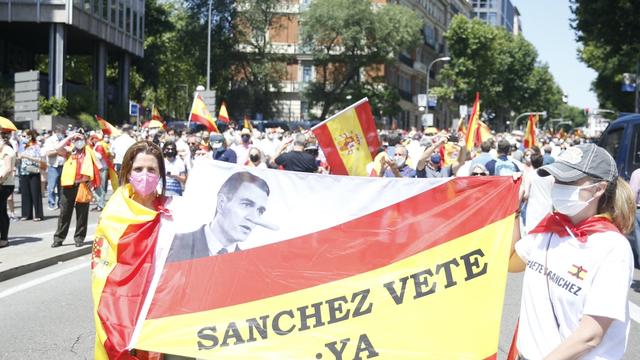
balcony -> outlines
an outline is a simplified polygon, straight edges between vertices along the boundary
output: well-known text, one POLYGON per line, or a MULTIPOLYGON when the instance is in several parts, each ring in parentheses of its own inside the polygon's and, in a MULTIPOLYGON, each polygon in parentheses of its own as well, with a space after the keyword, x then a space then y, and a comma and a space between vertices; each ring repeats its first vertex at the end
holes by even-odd
POLYGON ((399 94, 401 98, 402 99, 409 102, 413 102, 413 97, 411 92, 400 89, 398 89, 399 94))
POLYGON ((406 54, 400 53, 398 58, 400 62, 401 63, 407 65, 408 67, 413 68, 413 60, 408 56, 406 54))

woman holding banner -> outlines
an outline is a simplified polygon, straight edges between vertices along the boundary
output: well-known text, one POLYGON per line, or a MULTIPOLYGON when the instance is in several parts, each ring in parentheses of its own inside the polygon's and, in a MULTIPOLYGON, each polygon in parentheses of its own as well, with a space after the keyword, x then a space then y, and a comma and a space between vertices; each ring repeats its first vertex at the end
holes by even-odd
MULTIPOLYGON (((94 302, 94 315, 96 326, 96 335, 95 358, 99 359, 127 357, 127 347, 153 274, 154 251, 158 236, 161 218, 168 214, 166 207, 168 200, 164 195, 166 181, 164 163, 161 149, 154 143, 147 141, 139 141, 131 146, 124 156, 120 176, 120 186, 108 201, 101 215, 94 241, 91 266, 92 270, 92 290, 94 302), (161 180, 162 182, 161 192, 156 191, 161 180)), ((140 359, 156 358, 154 354, 139 352, 136 356, 140 359)))
POLYGON ((525 271, 519 324, 517 331, 517 359, 620 359, 624 355, 630 324, 627 297, 633 274, 633 259, 629 243, 623 234, 632 230, 635 218, 635 201, 629 185, 619 177, 614 160, 606 150, 593 144, 584 144, 567 149, 555 162, 539 169, 539 176, 553 176, 555 180, 551 193, 554 211, 546 217, 519 242, 519 229, 516 221, 515 240, 509 265, 509 271, 525 271))

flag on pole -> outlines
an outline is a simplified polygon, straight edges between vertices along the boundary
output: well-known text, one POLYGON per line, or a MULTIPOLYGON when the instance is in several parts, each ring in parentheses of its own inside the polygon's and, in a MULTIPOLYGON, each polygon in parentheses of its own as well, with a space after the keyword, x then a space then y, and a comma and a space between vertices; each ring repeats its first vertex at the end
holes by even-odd
POLYGON ((111 136, 116 137, 122 134, 122 132, 118 129, 112 125, 103 118, 98 115, 95 115, 95 117, 103 134, 111 136))
POLYGON ((475 145, 479 147, 480 143, 476 141, 478 140, 477 133, 479 127, 480 115, 480 97, 479 92, 476 92, 476 98, 473 105, 467 128, 466 138, 465 139, 467 150, 471 151, 475 145))
POLYGON ((369 174, 366 169, 367 164, 371 162, 380 147, 380 143, 370 105, 366 97, 310 129, 316 137, 331 169, 333 174, 346 175, 368 176, 369 174))
POLYGON ((229 124, 230 120, 227 109, 226 102, 223 100, 221 103, 220 109, 218 115, 218 120, 226 124, 229 124))
POLYGON ((189 117, 189 121, 201 124, 205 126, 209 132, 219 133, 219 131, 214 118, 211 115, 207 108, 207 106, 202 97, 198 93, 195 97, 189 117))
POLYGON ((156 240, 158 236, 160 216, 158 212, 149 209, 132 200, 133 191, 130 184, 117 189, 102 212, 94 239, 91 259, 92 289, 94 308, 94 317, 96 328, 95 359, 130 359, 127 348, 151 279, 153 268, 153 258, 156 240))
POLYGON ((466 138, 467 129, 466 128, 465 119, 461 118, 458 123, 457 131, 455 132, 463 134, 466 138))
POLYGON ((248 115, 245 114, 243 118, 243 128, 246 128, 252 131, 253 131, 253 127, 249 118, 248 115))
POLYGON ((156 104, 152 104, 152 109, 151 120, 157 120, 163 122, 164 122, 163 118, 160 113, 158 109, 155 105, 156 104))
POLYGON ((538 115, 531 114, 528 118, 527 126, 526 128, 523 142, 524 148, 529 148, 533 147, 536 143, 536 126, 538 119, 538 115))
POLYGON ((487 124, 480 120, 478 120, 478 123, 477 138, 476 142, 481 143, 488 140, 493 137, 491 130, 487 124))
POLYGON ((175 234, 172 243, 156 262, 161 267, 155 272, 130 348, 205 359, 350 359, 354 358, 407 359, 497 359, 500 325, 515 212, 518 206, 518 183, 509 177, 478 177, 431 179, 374 179, 366 177, 325 176, 242 167, 218 162, 204 163, 190 176, 182 205, 172 210, 192 226, 174 222, 176 229, 197 229, 175 234), (262 208, 259 224, 226 252, 209 252, 205 235, 209 230, 236 225, 223 215, 229 206, 215 201, 220 190, 244 178, 242 185, 261 184, 251 204, 262 208), (218 219, 210 217, 214 210, 218 211, 218 219), (193 207, 194 201, 208 208, 193 207), (308 216, 314 211, 323 216, 308 216), (204 245, 204 251, 193 250, 204 245))

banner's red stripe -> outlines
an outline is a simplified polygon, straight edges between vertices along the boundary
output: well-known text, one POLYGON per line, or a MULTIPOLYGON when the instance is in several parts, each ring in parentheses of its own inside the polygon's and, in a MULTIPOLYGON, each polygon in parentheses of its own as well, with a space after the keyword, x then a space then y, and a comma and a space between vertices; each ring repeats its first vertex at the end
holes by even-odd
POLYGON ((494 354, 493 355, 486 358, 485 360, 497 360, 497 354, 498 353, 494 354))
POLYGON ((332 174, 341 175, 349 175, 344 163, 334 142, 330 131, 326 123, 313 130, 313 133, 316 137, 320 145, 329 165, 330 165, 332 174))
POLYGON ((240 304, 304 289, 342 279, 383 267, 479 229, 504 218, 515 211, 518 203, 517 188, 510 177, 469 177, 454 179, 433 189, 401 202, 359 218, 331 228, 285 241, 229 254, 166 264, 164 271, 150 310, 148 318, 159 318, 208 310, 240 304))
POLYGON ((380 147, 379 137, 377 131, 369 102, 367 101, 355 107, 355 109, 362 131, 365 136, 369 151, 370 151, 372 158, 375 158, 380 147))
POLYGON ((129 225, 118 242, 117 264, 108 276, 99 300, 98 315, 108 338, 104 345, 110 359, 136 359, 129 356, 126 348, 131 338, 153 274, 153 258, 159 222, 159 216, 154 220, 146 223, 129 225))
POLYGON ((202 124, 202 125, 206 126, 209 132, 219 132, 216 125, 211 122, 206 118, 192 112, 191 117, 191 121, 202 124))

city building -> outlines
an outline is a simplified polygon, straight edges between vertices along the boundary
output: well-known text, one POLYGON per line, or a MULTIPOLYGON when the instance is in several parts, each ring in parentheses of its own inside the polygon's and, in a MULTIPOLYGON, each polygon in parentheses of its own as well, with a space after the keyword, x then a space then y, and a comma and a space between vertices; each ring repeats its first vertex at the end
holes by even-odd
MULTIPOLYGON (((390 118, 377 120, 380 126, 390 127, 393 121, 401 128, 419 127, 424 125, 421 117, 426 112, 418 106, 418 94, 425 94, 427 70, 433 60, 447 55, 447 48, 444 35, 454 15, 461 14, 471 19, 473 10, 468 0, 371 0, 375 5, 382 6, 391 3, 409 7, 422 17, 424 24, 421 32, 423 41, 416 49, 400 53, 395 64, 385 66, 380 70, 387 84, 398 89, 402 111, 390 118)), ((267 35, 273 50, 284 54, 292 55, 295 59, 287 64, 287 76, 282 85, 282 92, 278 105, 282 119, 292 121, 308 119, 312 113, 317 113, 316 109, 310 109, 308 103, 304 98, 304 90, 306 85, 315 79, 317 70, 314 66, 312 57, 300 43, 300 29, 299 18, 313 0, 289 0, 283 2, 279 10, 283 16, 279 18, 277 31, 270 31, 267 35)), ((450 107, 432 103, 430 113, 435 115, 433 125, 441 128, 452 126, 452 118, 458 115, 448 113, 450 107)), ((437 86, 436 76, 445 62, 437 62, 430 69, 430 87, 437 86)), ((241 50, 247 48, 240 45, 241 50)))
POLYGON ((509 33, 517 34, 522 31, 522 26, 520 22, 520 13, 510 0, 470 0, 473 7, 474 17, 492 25, 505 28, 509 33))
MULTIPOLYGON (((0 86, 13 88, 14 74, 26 71, 35 70, 37 65, 46 64, 45 68, 40 70, 39 84, 32 84, 41 96, 59 98, 78 92, 95 91, 98 114, 104 116, 108 104, 117 104, 128 105, 129 83, 129 76, 132 57, 143 57, 145 0, 61 0, 57 1, 41 0, 0 0, 0 86), (67 70, 70 58, 74 56, 89 57, 92 70, 91 83, 81 83, 71 80, 67 70), (118 83, 107 83, 107 63, 117 65, 118 83)), ((37 109, 37 97, 21 103, 24 108, 37 109)), ((35 120, 29 117, 14 119, 18 122, 35 120)))

